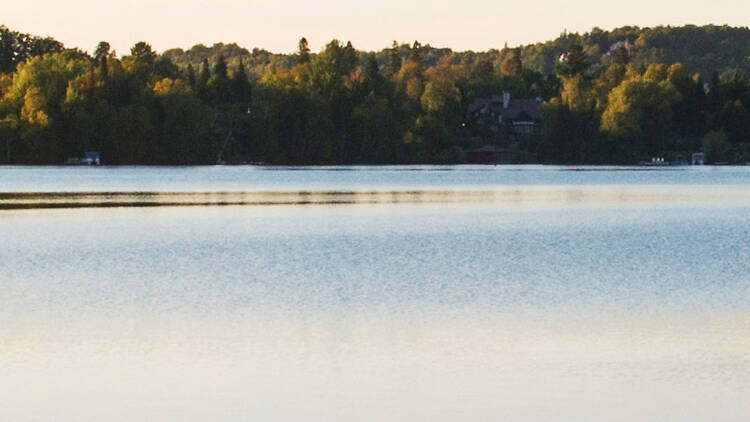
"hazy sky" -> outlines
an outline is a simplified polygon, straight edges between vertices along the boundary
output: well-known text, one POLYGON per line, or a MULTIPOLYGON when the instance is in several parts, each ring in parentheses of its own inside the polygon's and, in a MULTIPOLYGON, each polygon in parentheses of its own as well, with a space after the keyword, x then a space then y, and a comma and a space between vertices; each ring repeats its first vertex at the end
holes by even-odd
POLYGON ((632 0, 617 2, 586 0, 555 1, 551 0, 520 1, 490 0, 461 1, 387 0, 360 2, 336 0, 290 0, 285 2, 222 0, 126 0, 115 2, 96 0, 30 0, 4 2, 0 23, 13 29, 38 35, 50 35, 71 47, 76 46, 91 52, 99 40, 107 40, 122 56, 138 40, 148 41, 158 52, 173 47, 188 48, 196 43, 235 42, 246 48, 260 47, 276 52, 292 52, 301 36, 306 36, 315 52, 333 38, 351 41, 357 49, 380 50, 395 40, 403 42, 418 40, 424 44, 461 50, 483 50, 502 47, 505 42, 512 46, 548 40, 560 34, 563 30, 585 32, 596 26, 607 29, 625 25, 651 26, 713 23, 746 26, 750 21, 750 0, 632 0))

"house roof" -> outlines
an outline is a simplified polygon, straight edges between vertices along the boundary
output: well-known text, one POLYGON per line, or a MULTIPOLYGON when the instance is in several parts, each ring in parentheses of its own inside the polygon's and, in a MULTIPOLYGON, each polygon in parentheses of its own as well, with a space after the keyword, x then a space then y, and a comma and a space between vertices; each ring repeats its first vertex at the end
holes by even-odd
POLYGON ((470 116, 484 108, 487 107, 496 114, 502 116, 503 120, 514 120, 525 116, 534 120, 539 120, 541 115, 540 110, 540 101, 537 99, 517 99, 511 98, 508 103, 508 108, 504 108, 503 95, 496 95, 489 97, 479 98, 470 104, 466 114, 470 116))
POLYGON ((504 119, 516 119, 525 113, 529 117, 535 120, 539 119, 541 114, 540 111, 540 102, 536 99, 511 99, 508 108, 502 110, 502 115, 504 119))
POLYGON ((488 105, 493 109, 497 108, 502 110, 503 103, 503 99, 502 95, 494 95, 494 96, 475 99, 468 107, 467 112, 468 114, 472 114, 488 105))

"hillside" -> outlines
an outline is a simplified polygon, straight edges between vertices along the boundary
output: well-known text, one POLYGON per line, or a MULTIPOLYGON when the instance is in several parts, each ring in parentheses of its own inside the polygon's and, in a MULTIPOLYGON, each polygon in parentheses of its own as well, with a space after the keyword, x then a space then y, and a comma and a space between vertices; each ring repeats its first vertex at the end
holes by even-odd
MULTIPOLYGON (((608 31, 597 28, 583 34, 565 32, 554 40, 521 46, 523 67, 545 74, 554 73, 556 60, 573 43, 581 43, 595 64, 607 65, 611 62, 610 48, 617 43, 628 42, 631 62, 637 65, 655 63, 673 64, 680 61, 690 73, 699 73, 707 79, 715 69, 720 73, 728 71, 737 71, 743 74, 750 74, 750 29, 715 25, 699 26, 688 25, 679 27, 662 26, 653 28, 623 27, 608 31)), ((188 50, 176 49, 167 50, 162 53, 181 67, 191 63, 196 69, 205 58, 212 64, 218 54, 223 54, 230 65, 235 64, 241 57, 252 73, 261 74, 267 66, 290 68, 294 63, 293 56, 273 53, 256 48, 251 51, 233 44, 218 43, 212 46, 197 45, 188 50)), ((435 65, 443 56, 451 56, 451 63, 465 62, 471 64, 481 60, 488 60, 499 65, 505 57, 503 46, 484 52, 455 52, 449 48, 436 48, 425 44, 424 49, 425 65, 435 65)), ((360 56, 374 53, 379 63, 384 64, 391 45, 377 52, 360 52, 360 56)), ((409 55, 409 44, 399 44, 399 54, 403 60, 409 55)))
POLYGON ((611 59, 607 54, 612 46, 619 42, 629 41, 631 62, 640 65, 655 63, 673 64, 678 62, 683 64, 689 72, 707 77, 715 70, 721 73, 730 70, 736 70, 744 74, 750 74, 750 29, 715 25, 699 26, 688 25, 680 27, 663 26, 652 28, 624 27, 608 31, 596 28, 584 34, 564 33, 555 40, 524 46, 522 56, 525 67, 544 73, 553 73, 556 59, 571 44, 576 42, 582 44, 589 55, 596 62, 607 65, 611 59))
POLYGON ((563 34, 555 40, 521 47, 462 53, 429 45, 396 43, 378 52, 359 51, 351 44, 333 40, 315 54, 302 38, 296 54, 276 54, 257 48, 249 50, 236 44, 197 45, 187 50, 173 49, 157 54, 147 42, 137 42, 125 56, 118 56, 104 40, 91 53, 68 48, 51 38, 25 34, 0 26, 0 161, 7 163, 59 163, 84 151, 99 151, 108 164, 203 164, 219 162, 264 162, 276 164, 338 164, 455 163, 476 160, 475 154, 489 144, 512 151, 514 161, 534 163, 632 163, 656 157, 676 158, 697 151, 706 152, 709 162, 750 162, 750 77, 750 31, 746 28, 706 27, 596 29, 584 34, 563 34))

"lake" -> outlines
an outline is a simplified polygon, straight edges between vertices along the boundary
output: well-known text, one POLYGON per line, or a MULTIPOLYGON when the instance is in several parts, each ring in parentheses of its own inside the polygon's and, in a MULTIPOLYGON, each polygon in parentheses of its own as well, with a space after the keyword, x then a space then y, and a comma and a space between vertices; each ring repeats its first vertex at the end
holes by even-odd
POLYGON ((750 167, 633 168, 629 167, 496 166, 290 167, 0 167, 0 420, 29 421, 313 420, 660 421, 747 421, 750 406, 750 167))

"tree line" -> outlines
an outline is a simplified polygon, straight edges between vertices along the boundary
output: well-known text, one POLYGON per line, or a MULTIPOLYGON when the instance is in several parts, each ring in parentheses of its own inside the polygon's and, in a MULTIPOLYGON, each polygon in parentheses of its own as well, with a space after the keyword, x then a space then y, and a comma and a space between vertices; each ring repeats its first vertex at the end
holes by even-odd
POLYGON ((198 45, 186 51, 172 48, 159 55, 145 42, 137 43, 121 58, 103 41, 91 53, 67 48, 52 38, 31 36, 0 26, 0 163, 59 163, 86 150, 100 151, 106 164, 193 164, 259 162, 274 164, 347 164, 458 163, 466 160, 466 151, 491 142, 515 150, 521 162, 562 163, 631 163, 656 155, 669 158, 704 150, 712 162, 750 162, 750 142, 744 137, 750 124, 750 85, 744 67, 750 52, 739 49, 712 53, 716 70, 703 70, 705 60, 691 55, 682 63, 669 59, 680 54, 663 52, 652 61, 648 57, 649 41, 692 34, 692 43, 706 46, 748 36, 748 29, 719 27, 595 30, 584 35, 564 34, 551 45, 542 44, 474 53, 396 42, 378 52, 357 51, 351 44, 332 39, 320 52, 312 53, 305 38, 300 40, 295 54, 281 55, 257 49, 249 51, 234 44, 198 45), (465 110, 474 100, 506 91, 516 98, 542 98, 540 131, 526 135, 503 135, 490 139, 466 127, 465 110))

